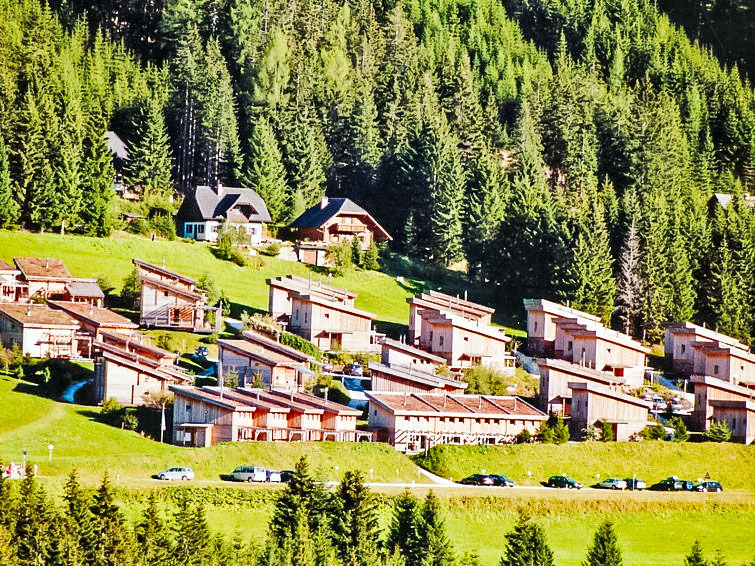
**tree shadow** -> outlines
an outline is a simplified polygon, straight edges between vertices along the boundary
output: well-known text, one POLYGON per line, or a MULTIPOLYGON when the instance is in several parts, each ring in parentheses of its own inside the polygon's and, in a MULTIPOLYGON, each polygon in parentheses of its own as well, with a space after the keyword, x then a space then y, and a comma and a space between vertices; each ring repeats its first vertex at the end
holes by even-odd
POLYGON ((244 304, 231 301, 229 302, 230 308, 230 316, 233 318, 239 319, 242 313, 246 312, 250 315, 268 314, 266 310, 254 307, 244 304))
POLYGON ((406 336, 409 327, 405 324, 379 320, 374 320, 374 326, 377 332, 386 334, 390 338, 399 339, 402 335, 406 336))

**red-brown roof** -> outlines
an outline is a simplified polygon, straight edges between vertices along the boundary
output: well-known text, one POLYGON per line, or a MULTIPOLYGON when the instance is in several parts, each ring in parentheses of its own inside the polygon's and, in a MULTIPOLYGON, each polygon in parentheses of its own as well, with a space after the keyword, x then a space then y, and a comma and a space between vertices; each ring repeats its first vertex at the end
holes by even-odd
POLYGON ((0 260, 0 271, 15 271, 16 267, 2 260, 0 260))
POLYGON ((61 326, 79 328, 78 323, 68 314, 60 310, 54 309, 45 304, 0 304, 0 311, 6 318, 10 318, 25 326, 33 325, 37 326, 61 326))
POLYGON ((544 420, 548 416, 518 397, 501 396, 423 393, 409 393, 365 392, 371 403, 376 402, 395 414, 418 414, 430 416, 444 416, 453 415, 482 417, 486 418, 495 417, 524 417, 534 419, 544 420))
POLYGON ((18 257, 13 259, 16 265, 26 279, 47 279, 51 278, 56 279, 70 279, 72 276, 64 264, 60 259, 54 258, 18 257))
POLYGON ((137 329, 139 326, 127 318, 106 308, 95 307, 85 303, 81 303, 50 301, 48 304, 54 308, 62 310, 74 317, 81 320, 85 320, 99 326, 105 327, 137 329))

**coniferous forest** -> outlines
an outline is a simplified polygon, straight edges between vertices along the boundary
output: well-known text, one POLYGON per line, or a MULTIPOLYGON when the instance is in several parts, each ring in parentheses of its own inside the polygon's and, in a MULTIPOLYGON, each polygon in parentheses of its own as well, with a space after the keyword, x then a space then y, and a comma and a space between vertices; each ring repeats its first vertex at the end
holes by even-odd
POLYGON ((755 332, 755 219, 748 195, 755 187, 755 99, 750 83, 737 67, 717 59, 710 47, 691 42, 690 37, 708 38, 705 20, 695 29, 675 27, 651 0, 130 0, 121 2, 69 0, 0 0, 0 226, 108 235, 113 229, 112 165, 103 134, 112 129, 128 143, 132 156, 125 178, 156 197, 189 191, 198 184, 248 185, 262 194, 276 223, 288 222, 324 195, 349 197, 371 211, 393 236, 394 251, 437 264, 466 266, 469 279, 494 286, 500 306, 518 310, 523 297, 553 298, 597 314, 635 336, 658 340, 664 321, 690 319, 746 340, 755 332))

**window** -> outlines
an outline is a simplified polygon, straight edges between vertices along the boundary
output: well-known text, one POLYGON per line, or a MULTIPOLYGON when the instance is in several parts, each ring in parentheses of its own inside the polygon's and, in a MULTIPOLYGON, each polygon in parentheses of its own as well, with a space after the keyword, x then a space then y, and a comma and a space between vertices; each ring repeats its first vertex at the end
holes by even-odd
POLYGON ((572 343, 572 341, 568 341, 567 346, 567 350, 571 351, 573 346, 572 343))
POLYGON ((538 328, 538 322, 534 322, 534 331, 537 332, 538 328))
POLYGON ((193 224, 186 223, 185 226, 185 232, 188 234, 192 234, 193 232, 193 228, 194 228, 193 224))
POLYGON ((164 293, 164 297, 168 297, 169 296, 169 292, 167 291, 162 292, 164 293))
POLYGON ((204 225, 201 225, 201 224, 197 226, 197 233, 199 234, 203 234, 204 232, 204 225))
POLYGON ((717 375, 719 372, 719 367, 718 365, 714 365, 714 369, 713 371, 714 375, 717 375))
POLYGON ((329 313, 325 313, 324 316, 325 319, 329 319, 329 313))
POLYGON ((308 316, 306 311, 304 314, 304 323, 307 323, 307 318, 308 316))
POLYGON ((465 342, 468 342, 469 341, 469 337, 467 336, 465 336, 464 339, 465 342))
POLYGON ((611 352, 611 348, 607 348, 607 353, 610 354, 611 352))
POLYGON ((439 338, 439 345, 442 346, 444 345, 444 338, 445 337, 441 336, 439 338))
POLYGON ((684 354, 686 351, 686 345, 682 344, 681 347, 681 354, 684 354))
POLYGON ((294 320, 298 320, 299 315, 299 311, 297 308, 294 312, 294 320))
POLYGON ((218 228, 220 228, 216 225, 215 225, 211 227, 211 232, 214 233, 218 233, 218 228))

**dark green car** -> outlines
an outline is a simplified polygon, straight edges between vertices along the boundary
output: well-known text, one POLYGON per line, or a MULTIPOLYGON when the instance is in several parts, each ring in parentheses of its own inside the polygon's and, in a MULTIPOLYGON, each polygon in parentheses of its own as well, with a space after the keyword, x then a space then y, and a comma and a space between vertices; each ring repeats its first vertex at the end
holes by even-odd
POLYGON ((581 489, 584 485, 571 478, 563 475, 561 476, 551 476, 548 480, 546 484, 547 487, 557 488, 576 489, 581 489))

